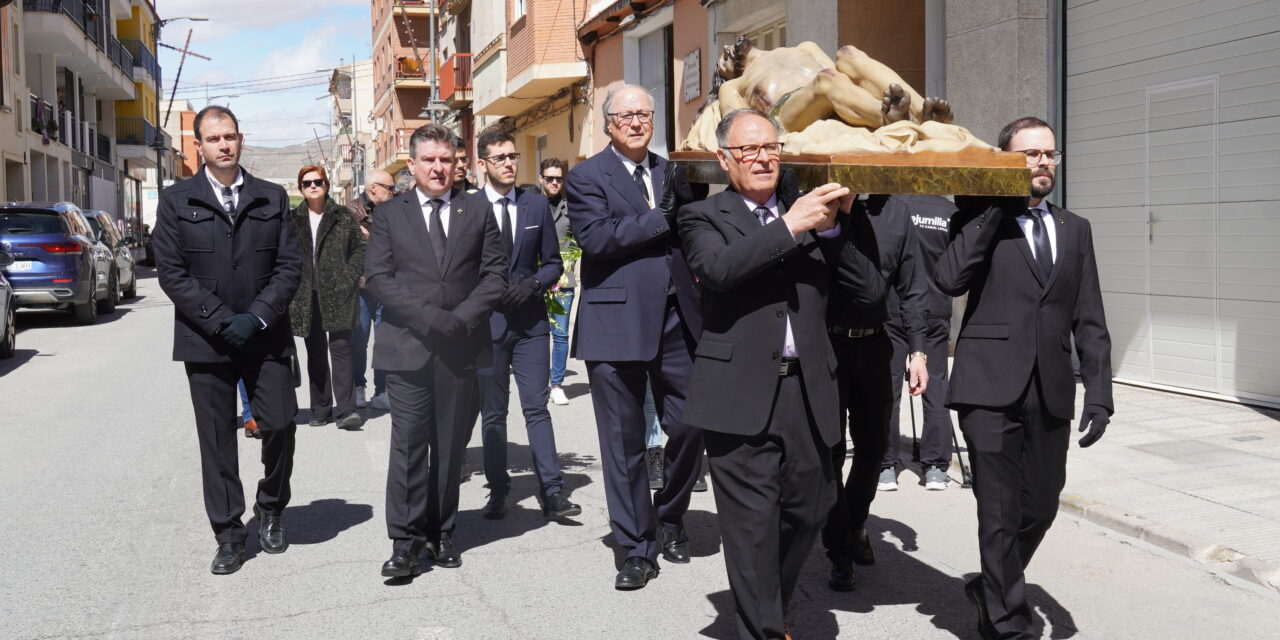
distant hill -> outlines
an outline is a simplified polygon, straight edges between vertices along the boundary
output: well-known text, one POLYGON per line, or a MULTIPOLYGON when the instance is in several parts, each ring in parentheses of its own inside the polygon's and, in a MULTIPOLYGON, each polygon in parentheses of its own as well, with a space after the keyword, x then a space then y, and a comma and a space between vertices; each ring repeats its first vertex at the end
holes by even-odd
MULTIPOLYGON (((252 174, 258 177, 283 184, 293 185, 296 181, 297 171, 307 164, 322 164, 320 151, 315 139, 305 143, 282 147, 272 147, 245 145, 241 158, 241 165, 252 174)), ((320 138, 320 144, 327 152, 332 149, 331 139, 320 138)))

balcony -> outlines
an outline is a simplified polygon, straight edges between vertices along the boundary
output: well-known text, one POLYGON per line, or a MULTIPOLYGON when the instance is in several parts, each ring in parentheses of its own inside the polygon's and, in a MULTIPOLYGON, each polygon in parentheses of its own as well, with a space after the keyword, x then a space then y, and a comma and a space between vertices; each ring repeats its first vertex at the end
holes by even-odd
POLYGON ((435 10, 434 2, 427 0, 399 0, 396 4, 394 11, 396 15, 400 15, 402 10, 406 14, 412 16, 430 16, 435 10))
POLYGON ((424 65, 414 58, 401 56, 397 58, 397 63, 395 67, 395 86, 399 88, 430 88, 430 80, 424 65))
POLYGON ((111 163, 111 143, 109 138, 98 131, 95 135, 96 141, 95 157, 104 162, 111 163))
POLYGON ((472 53, 457 53, 449 58, 440 68, 439 89, 441 100, 445 102, 448 107, 455 109, 466 108, 472 101, 472 53))
POLYGON ((107 18, 93 10, 92 6, 80 0, 24 0, 23 30, 26 37, 26 53, 31 54, 53 56, 59 65, 71 69, 80 75, 87 88, 95 90, 98 99, 117 100, 129 100, 135 98, 133 58, 111 34, 107 18))
POLYGON ((147 47, 144 43, 138 40, 127 39, 119 41, 132 57, 134 66, 145 70, 151 74, 155 86, 162 86, 161 68, 156 57, 147 47))
POLYGON ((116 138, 119 146, 139 146, 150 147, 154 145, 158 138, 158 129, 143 118, 133 117, 117 117, 116 122, 116 138))
POLYGON ((466 7, 470 5, 470 0, 437 0, 437 6, 444 9, 449 15, 459 15, 466 7))

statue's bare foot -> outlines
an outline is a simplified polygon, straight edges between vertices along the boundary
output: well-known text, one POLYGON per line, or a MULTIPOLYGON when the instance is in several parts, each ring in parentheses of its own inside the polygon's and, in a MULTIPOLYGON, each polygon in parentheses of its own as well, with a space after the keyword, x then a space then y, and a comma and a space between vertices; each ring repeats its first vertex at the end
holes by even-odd
POLYGON ((955 118, 948 102, 944 99, 933 97, 925 99, 922 104, 921 115, 922 122, 935 121, 945 124, 951 124, 955 118))
POLYGON ((910 119, 910 97, 899 84, 893 83, 885 90, 881 108, 884 124, 891 124, 898 121, 910 119))

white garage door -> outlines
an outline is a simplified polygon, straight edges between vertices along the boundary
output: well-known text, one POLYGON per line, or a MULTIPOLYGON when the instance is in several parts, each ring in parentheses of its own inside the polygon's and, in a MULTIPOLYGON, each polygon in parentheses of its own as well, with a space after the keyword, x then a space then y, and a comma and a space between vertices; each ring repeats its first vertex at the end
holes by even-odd
POLYGON ((1067 16, 1065 175, 1069 208, 1089 218, 1093 224, 1105 302, 1114 345, 1113 361, 1117 378, 1267 402, 1280 402, 1280 1, 1082 0, 1068 3, 1067 16))

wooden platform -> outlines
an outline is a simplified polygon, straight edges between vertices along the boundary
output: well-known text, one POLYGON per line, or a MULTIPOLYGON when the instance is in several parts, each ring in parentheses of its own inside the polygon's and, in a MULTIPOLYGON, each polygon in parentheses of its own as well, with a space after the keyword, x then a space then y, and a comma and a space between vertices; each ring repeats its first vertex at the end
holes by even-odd
MULTIPOLYGON (((1030 194, 1030 174, 1024 154, 981 149, 969 149, 951 153, 929 152, 862 153, 829 155, 807 154, 781 156, 782 165, 797 171, 802 190, 835 181, 857 193, 1022 196, 1030 194)), ((691 182, 727 185, 727 178, 713 152, 697 151, 678 151, 670 153, 670 159, 687 167, 691 182)))

